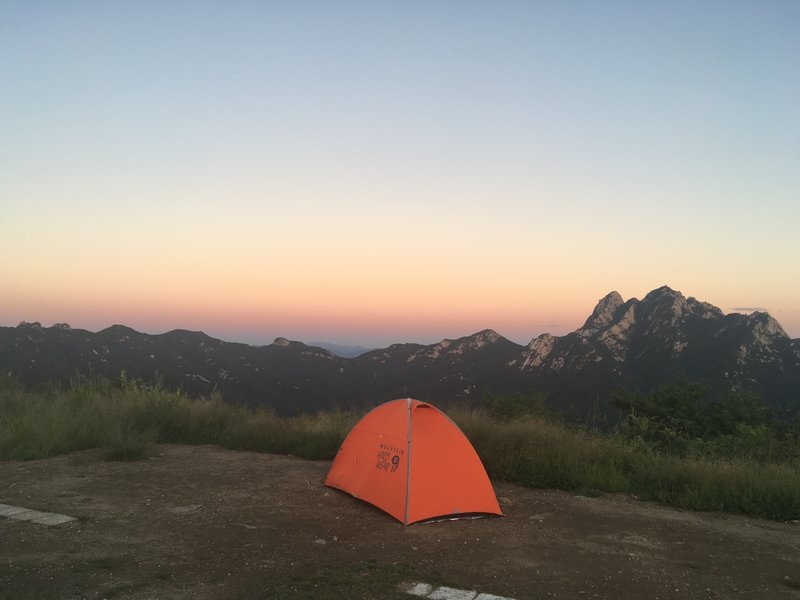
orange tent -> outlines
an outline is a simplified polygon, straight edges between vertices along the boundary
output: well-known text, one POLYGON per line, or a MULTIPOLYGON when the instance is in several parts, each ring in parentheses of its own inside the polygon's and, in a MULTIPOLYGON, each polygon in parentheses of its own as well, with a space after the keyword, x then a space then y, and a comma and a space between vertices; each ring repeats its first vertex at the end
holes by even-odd
POLYGON ((380 508, 406 525, 421 521, 439 518, 502 514, 487 474, 473 447, 458 427, 441 411, 429 404, 408 398, 388 402, 373 409, 354 426, 337 453, 325 482, 327 486, 339 489, 380 508))

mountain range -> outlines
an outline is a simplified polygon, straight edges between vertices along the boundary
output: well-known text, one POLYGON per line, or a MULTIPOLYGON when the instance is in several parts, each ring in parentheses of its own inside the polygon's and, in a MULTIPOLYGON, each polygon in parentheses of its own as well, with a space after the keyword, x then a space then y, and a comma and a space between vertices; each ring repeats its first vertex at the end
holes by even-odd
POLYGON ((725 314, 718 308, 663 286, 638 299, 625 300, 615 291, 602 298, 581 328, 565 336, 540 335, 523 347, 488 329, 464 337, 428 345, 403 343, 345 358, 323 348, 281 338, 265 347, 217 340, 197 331, 177 330, 157 335, 144 334, 119 324, 95 333, 60 324, 47 328, 37 323, 22 323, 16 327, 0 327, 0 371, 31 387, 51 381, 66 384, 77 377, 101 376, 116 379, 123 370, 128 377, 161 381, 166 387, 181 388, 191 395, 207 395, 216 390, 227 400, 255 406, 268 406, 285 415, 330 408, 366 408, 393 398, 410 396, 441 404, 480 404, 489 393, 501 394, 534 390, 546 392, 552 406, 576 420, 585 417, 589 408, 606 407, 611 394, 620 387, 649 391, 682 377, 707 384, 714 393, 750 389, 760 393, 777 412, 800 413, 800 342, 790 339, 778 322, 765 312, 725 314))

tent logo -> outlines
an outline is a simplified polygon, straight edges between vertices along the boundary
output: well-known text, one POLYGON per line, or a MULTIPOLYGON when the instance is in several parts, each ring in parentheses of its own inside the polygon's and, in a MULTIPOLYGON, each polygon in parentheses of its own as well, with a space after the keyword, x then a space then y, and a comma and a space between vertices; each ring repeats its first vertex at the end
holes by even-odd
POLYGON ((392 455, 390 460, 390 452, 385 450, 379 450, 377 454, 377 461, 376 468, 389 472, 395 472, 399 466, 400 458, 398 454, 392 455))
POLYGON ((377 461, 376 468, 382 470, 393 473, 398 469, 400 461, 400 455, 404 455, 404 451, 402 448, 392 445, 384 443, 380 443, 377 455, 377 461))

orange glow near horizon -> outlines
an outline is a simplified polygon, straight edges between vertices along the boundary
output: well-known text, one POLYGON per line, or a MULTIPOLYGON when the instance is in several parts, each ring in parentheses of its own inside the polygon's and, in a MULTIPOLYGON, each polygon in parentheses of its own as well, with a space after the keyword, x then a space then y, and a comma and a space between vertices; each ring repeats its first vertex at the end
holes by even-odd
MULTIPOLYGON (((372 246, 338 244, 330 236, 310 239, 282 233, 262 241, 251 236, 241 240, 237 230, 218 235, 212 243, 178 233, 132 251, 130 239, 138 239, 133 228, 87 238, 76 236, 72 243, 55 245, 44 229, 37 240, 14 233, 14 247, 25 251, 26 261, 18 265, 6 254, 0 267, 4 288, 0 297, 0 315, 7 326, 23 321, 62 322, 96 331, 118 322, 153 334, 178 328, 201 330, 220 338, 267 341, 278 335, 308 341, 363 341, 367 344, 387 344, 397 341, 435 341, 444 337, 461 337, 489 327, 520 344, 541 333, 566 334, 580 326, 602 296, 615 289, 629 300, 664 284, 729 312, 739 307, 766 307, 793 337, 800 335, 800 316, 790 288, 785 288, 777 267, 758 268, 755 287, 736 277, 739 265, 724 265, 713 278, 681 248, 668 247, 637 256, 623 246, 610 246, 602 253, 588 253, 582 245, 564 248, 558 231, 538 234, 536 244, 560 250, 554 257, 525 250, 523 232, 509 225, 503 235, 485 231, 478 245, 406 241, 380 245, 375 237, 367 238, 372 246)), ((450 222, 440 222, 443 240, 457 240, 463 237, 450 222)))
POLYGON ((62 322, 94 331, 117 322, 150 332, 161 332, 177 328, 229 332, 240 337, 249 332, 263 332, 267 335, 318 337, 324 333, 342 339, 379 339, 385 341, 429 341, 431 336, 458 337, 489 327, 520 343, 543 331, 562 333, 577 327, 592 308, 555 301, 545 304, 518 290, 499 287, 499 281, 475 293, 471 285, 443 282, 430 292, 421 284, 409 283, 402 287, 344 286, 330 288, 332 280, 305 284, 298 280, 273 286, 257 281, 238 286, 234 280, 215 281, 213 287, 194 281, 181 281, 158 297, 148 296, 141 280, 123 278, 98 285, 86 280, 67 285, 59 283, 51 288, 42 284, 33 285, 21 292, 3 297, 0 307, 9 326, 23 320, 47 323, 62 322))
MULTIPOLYGON (((321 295, 316 288, 294 296, 286 290, 281 294, 238 292, 229 288, 228 293, 204 294, 198 289, 174 289, 160 298, 101 288, 64 291, 35 289, 26 294, 4 295, 0 307, 8 327, 23 321, 39 321, 46 325, 65 321, 74 327, 97 331, 113 324, 123 324, 148 333, 161 333, 174 329, 200 330, 222 339, 252 343, 267 343, 280 336, 303 341, 326 341, 383 345, 398 342, 430 343, 445 338, 456 338, 489 328, 522 345, 541 333, 563 335, 575 330, 582 324, 605 291, 581 302, 574 298, 558 298, 544 294, 515 295, 499 294, 497 298, 477 295, 458 302, 465 290, 457 290, 451 295, 416 293, 400 294, 385 290, 355 293, 350 297, 344 293, 321 295)), ((791 321, 782 323, 792 337, 798 337, 791 321)), ((722 307, 727 313, 736 307, 722 307)))

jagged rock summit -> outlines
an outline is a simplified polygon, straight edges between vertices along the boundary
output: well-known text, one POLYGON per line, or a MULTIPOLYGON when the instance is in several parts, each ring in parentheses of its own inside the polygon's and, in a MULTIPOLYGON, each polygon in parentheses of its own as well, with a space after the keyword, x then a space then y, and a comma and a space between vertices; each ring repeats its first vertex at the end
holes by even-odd
POLYGON ((628 361, 632 349, 639 349, 639 357, 646 351, 652 357, 667 352, 671 358, 676 358, 690 350, 690 345, 705 349, 710 337, 716 339, 739 332, 750 340, 750 345, 756 347, 769 346, 780 340, 791 341, 779 323, 767 313, 757 312, 747 315, 735 313, 727 315, 720 309, 706 302, 699 301, 667 286, 663 286, 650 292, 641 300, 634 298, 624 301, 619 292, 613 291, 600 300, 582 327, 572 334, 559 338, 544 334, 532 340, 525 349, 522 369, 540 368, 558 370, 567 366, 580 370, 591 362, 600 362, 608 358, 620 363, 628 361))
POLYGON ((625 304, 621 295, 616 291, 612 291, 599 301, 592 313, 580 330, 587 335, 606 328, 615 320, 615 316, 619 308, 625 304))
POLYGON ((520 368, 532 374, 547 387, 571 390, 572 395, 583 396, 592 393, 607 395, 617 386, 650 389, 681 376, 705 382, 717 390, 755 389, 783 403, 797 403, 800 392, 800 350, 774 318, 764 312, 726 314, 715 306, 685 295, 667 286, 650 291, 641 301, 635 298, 625 301, 618 292, 612 292, 600 300, 583 326, 573 333, 560 337, 544 334, 532 340, 524 349, 520 368))

